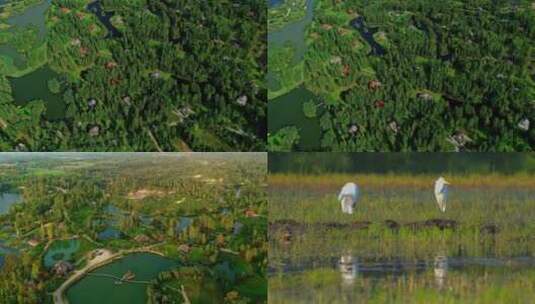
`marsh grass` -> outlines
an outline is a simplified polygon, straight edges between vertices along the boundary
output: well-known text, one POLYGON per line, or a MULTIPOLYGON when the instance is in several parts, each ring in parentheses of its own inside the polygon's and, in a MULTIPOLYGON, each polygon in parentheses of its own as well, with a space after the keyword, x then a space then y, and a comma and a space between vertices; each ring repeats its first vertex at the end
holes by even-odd
POLYGON ((317 242, 328 242, 329 247, 349 247, 372 252, 381 247, 381 254, 393 253, 411 256, 420 255, 426 247, 435 248, 440 244, 452 250, 480 254, 487 250, 484 245, 492 243, 492 251, 497 255, 534 254, 535 210, 535 190, 522 188, 487 190, 483 187, 475 188, 452 188, 447 210, 444 214, 439 211, 434 199, 431 186, 427 189, 415 188, 372 188, 361 187, 361 198, 357 204, 356 214, 348 215, 341 213, 339 204, 336 198, 336 192, 318 192, 295 188, 291 190, 277 191, 271 187, 269 209, 271 222, 282 220, 294 220, 304 224, 325 223, 350 223, 358 221, 369 221, 373 223, 367 230, 335 229, 309 229, 292 244, 292 252, 306 252, 308 247, 314 248, 317 242), (393 231, 382 224, 387 220, 393 220, 402 225, 433 218, 441 218, 455 220, 460 224, 456 230, 426 229, 415 231, 403 226, 399 231, 393 231), (494 235, 488 235, 480 230, 484 225, 496 225, 500 231, 494 235), (297 249, 299 242, 304 246, 303 250, 297 249))
POLYGON ((459 221, 465 226, 477 226, 487 223, 498 224, 502 230, 525 228, 535 228, 535 178, 527 175, 509 176, 500 176, 496 175, 447 177, 451 184, 447 210, 444 214, 438 210, 433 193, 434 178, 427 176, 398 176, 386 175, 381 179, 379 175, 359 176, 355 178, 344 175, 312 176, 277 176, 269 176, 270 192, 270 220, 291 219, 304 223, 327 222, 347 223, 357 221, 383 222, 388 219, 403 223, 434 218, 445 218, 459 221), (348 181, 357 181, 360 187, 360 197, 355 215, 348 215, 341 213, 337 195, 342 185, 348 181), (497 186, 490 186, 493 182, 497 186))
POLYGON ((433 183, 436 177, 427 176, 361 175, 327 175, 319 176, 275 175, 269 177, 269 212, 271 224, 289 220, 300 225, 291 232, 291 241, 284 242, 285 229, 276 229, 277 225, 271 225, 269 238, 270 246, 270 303, 356 303, 527 303, 534 298, 535 269, 519 262, 519 258, 535 258, 535 180, 529 175, 500 176, 496 175, 445 176, 452 183, 446 213, 439 212, 433 193, 433 183), (422 262, 432 266, 423 273, 408 273, 395 277, 387 273, 379 277, 358 277, 350 287, 344 285, 339 271, 334 266, 343 254, 379 264, 388 261, 422 262), (449 272, 445 290, 434 286, 432 263, 436 256, 456 258, 493 258, 499 260, 503 266, 477 273, 462 268, 449 272), (342 185, 349 181, 356 181, 362 190, 355 215, 342 214, 337 195, 342 185), (456 229, 423 228, 414 230, 406 224, 424 221, 430 219, 446 219, 458 222, 456 229), (336 227, 333 223, 347 224, 366 221, 371 222, 367 229, 358 229, 351 226, 336 227), (400 223, 400 229, 390 229, 384 223, 387 219, 400 223), (490 225, 498 230, 490 233, 481 228, 490 225))
POLYGON ((307 265, 319 259, 336 258, 348 253, 355 256, 381 259, 396 258, 401 258, 409 260, 430 259, 438 255, 453 256, 495 256, 500 257, 523 256, 534 256, 535 246, 533 239, 517 240, 511 239, 510 235, 481 236, 478 231, 471 230, 447 231, 441 231, 437 229, 432 229, 415 232, 404 228, 397 233, 393 232, 389 229, 375 226, 371 226, 368 231, 351 232, 345 229, 312 230, 298 236, 288 245, 284 245, 279 242, 276 231, 270 238, 270 260, 273 269, 277 269, 277 264, 307 265))

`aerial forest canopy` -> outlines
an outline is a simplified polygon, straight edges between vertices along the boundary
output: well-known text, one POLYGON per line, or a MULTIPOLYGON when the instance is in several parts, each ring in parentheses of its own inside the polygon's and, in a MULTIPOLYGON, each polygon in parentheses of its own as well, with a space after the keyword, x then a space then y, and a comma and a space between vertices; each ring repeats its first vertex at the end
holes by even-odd
MULTIPOLYGON (((376 1, 359 0, 351 1, 315 0, 309 2, 314 8, 312 21, 307 25, 304 35, 306 50, 300 61, 291 56, 303 51, 301 46, 290 39, 285 43, 269 43, 269 70, 268 95, 271 103, 280 102, 279 97, 292 91, 303 88, 314 93, 314 97, 300 102, 315 102, 317 118, 309 118, 321 127, 316 150, 333 151, 533 151, 535 146, 535 11, 532 1, 489 1, 485 0, 465 1, 386 0, 376 1)), ((278 130, 270 130, 270 138, 286 137, 278 133, 291 126, 299 127, 302 136, 310 131, 300 126, 297 120, 288 122, 278 130)), ((307 150, 296 140, 293 144, 294 149, 307 150)), ((280 32, 270 30, 270 35, 279 40, 280 32)), ((268 10, 277 10, 283 7, 275 6, 268 10)), ((279 148, 270 146, 271 151, 279 148)))
POLYGON ((264 149, 266 138, 266 90, 263 82, 267 53, 266 40, 267 24, 265 0, 192 1, 186 0, 167 1, 65 0, 9 0, 0 6, 0 151, 52 151, 56 150, 101 151, 244 151, 264 149), (22 22, 31 17, 31 22, 22 22))
POLYGON ((6 153, 0 154, 0 303, 34 304, 39 303, 95 303, 136 304, 159 303, 267 303, 267 210, 266 153, 46 153, 6 153), (150 254, 151 258, 142 264, 128 260, 141 253, 150 254), (127 266, 124 271, 116 270, 114 262, 127 266), (123 275, 127 271, 136 274, 135 278, 126 279, 123 275), (105 260, 100 260, 105 252, 112 254, 105 260))

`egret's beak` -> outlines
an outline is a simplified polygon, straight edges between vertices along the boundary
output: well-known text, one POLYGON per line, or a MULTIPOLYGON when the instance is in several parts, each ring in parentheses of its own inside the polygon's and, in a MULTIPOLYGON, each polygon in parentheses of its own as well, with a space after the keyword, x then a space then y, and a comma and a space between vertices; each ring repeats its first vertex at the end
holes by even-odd
POLYGON ((449 182, 445 180, 444 179, 444 184, 449 185, 450 185, 450 182, 449 182))

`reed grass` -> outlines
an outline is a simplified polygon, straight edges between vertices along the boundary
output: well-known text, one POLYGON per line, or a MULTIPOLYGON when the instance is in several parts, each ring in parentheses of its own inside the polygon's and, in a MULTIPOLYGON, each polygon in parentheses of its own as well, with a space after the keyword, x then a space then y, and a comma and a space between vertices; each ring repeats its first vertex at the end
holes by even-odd
POLYGON ((283 236, 286 232, 271 225, 269 239, 270 282, 270 303, 508 303, 528 303, 535 298, 535 270, 519 262, 519 257, 535 258, 535 179, 528 174, 506 175, 467 175, 445 176, 452 184, 446 213, 440 212, 434 198, 433 183, 437 176, 419 175, 353 175, 341 174, 319 175, 269 175, 269 216, 271 224, 290 220, 297 223, 288 242, 283 236), (323 268, 343 255, 378 261, 393 259, 408 261, 432 261, 436 256, 457 257, 492 257, 504 262, 506 266, 477 273, 462 269, 450 271, 444 290, 433 285, 434 279, 432 269, 423 274, 410 273, 397 277, 358 277, 350 287, 344 285, 337 268, 323 268), (348 180, 359 183, 361 195, 353 215, 342 214, 337 197, 338 191, 348 180), (458 224, 455 229, 422 228, 412 229, 405 225, 431 219, 455 220, 458 224), (370 221, 368 229, 359 229, 351 226, 335 227, 332 223, 351 223, 370 221), (389 229, 384 223, 387 219, 401 224, 398 230, 389 229), (483 228, 490 225, 497 228, 496 233, 490 233, 483 228))

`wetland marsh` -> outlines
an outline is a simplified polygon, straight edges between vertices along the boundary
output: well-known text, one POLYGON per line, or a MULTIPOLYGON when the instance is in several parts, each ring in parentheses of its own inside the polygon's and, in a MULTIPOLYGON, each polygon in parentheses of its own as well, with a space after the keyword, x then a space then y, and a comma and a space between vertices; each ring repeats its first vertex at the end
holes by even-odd
MULTIPOLYGON (((445 175, 451 184, 445 214, 439 210, 433 194, 433 184, 436 174, 401 172, 379 173, 368 172, 338 173, 270 173, 269 180, 270 243, 269 278, 270 303, 304 303, 317 302, 340 303, 526 303, 534 297, 535 257, 535 180, 533 170, 507 174, 498 172, 482 174, 480 168, 492 166, 484 161, 471 166, 473 173, 450 171, 445 175), (360 186, 360 196, 353 215, 342 214, 337 196, 341 186, 350 180, 360 186)), ((413 167, 428 168, 433 167, 423 156, 420 164, 413 167)), ((339 163, 345 163, 347 167, 360 167, 338 155, 339 163)), ((386 168, 392 161, 381 164, 376 161, 376 168, 386 168)), ((520 157, 528 165, 530 157, 525 155, 520 157)), ((292 160, 298 164, 308 157, 301 155, 300 161, 292 160)), ((335 156, 324 162, 334 162, 335 156)))

